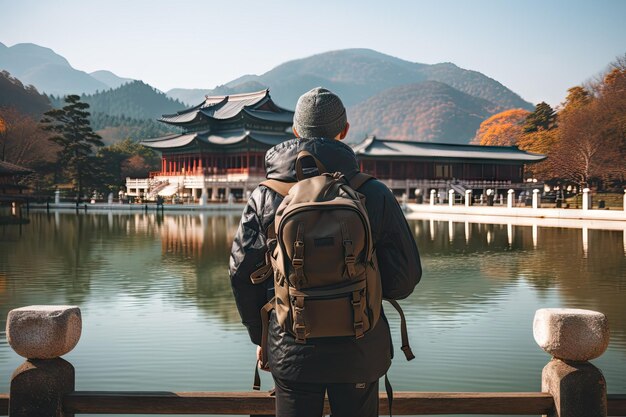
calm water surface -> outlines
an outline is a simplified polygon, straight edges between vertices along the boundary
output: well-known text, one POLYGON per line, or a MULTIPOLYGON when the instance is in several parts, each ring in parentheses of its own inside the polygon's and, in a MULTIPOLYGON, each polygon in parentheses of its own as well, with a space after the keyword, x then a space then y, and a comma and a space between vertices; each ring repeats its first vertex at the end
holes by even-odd
MULTIPOLYGON (((229 285, 227 269, 230 244, 238 223, 238 215, 188 214, 117 214, 31 213, 29 225, 0 227, 0 392, 8 392, 10 375, 22 361, 7 345, 4 330, 9 309, 36 304, 78 304, 83 313, 83 334, 77 347, 65 357, 76 369, 76 387, 80 390, 242 391, 251 387, 255 351, 239 319, 229 285)), ((408 364, 399 353, 389 373, 395 390, 432 391, 539 391, 541 370, 550 358, 535 345, 532 335, 532 321, 536 309, 544 307, 572 307, 598 310, 607 314, 612 330, 609 351, 593 362, 605 372, 609 393, 626 393, 626 239, 623 230, 590 230, 440 221, 421 219, 409 220, 422 256, 424 275, 414 294, 402 303, 409 322, 410 337, 417 359, 408 364)), ((395 343, 399 343, 397 314, 389 312, 395 343)), ((270 378, 264 376, 264 388, 271 388, 270 378)))

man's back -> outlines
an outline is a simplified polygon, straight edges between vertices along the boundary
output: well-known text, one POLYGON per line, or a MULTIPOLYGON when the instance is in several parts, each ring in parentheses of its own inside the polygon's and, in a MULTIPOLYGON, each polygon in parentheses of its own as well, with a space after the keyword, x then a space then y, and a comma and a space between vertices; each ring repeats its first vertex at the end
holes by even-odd
MULTIPOLYGON (((291 334, 280 329, 274 319, 270 324, 269 347, 269 363, 273 373, 290 380, 300 379, 319 382, 323 381, 346 382, 367 381, 379 378, 389 367, 391 356, 390 339, 388 325, 383 317, 379 324, 361 339, 350 337, 318 339, 304 345, 297 344, 291 334)), ((416 246, 403 214, 395 198, 384 184, 374 179, 361 186, 358 191, 365 195, 368 214, 382 282, 383 297, 393 299, 402 299, 410 294, 422 274, 416 246)), ((234 242, 231 258, 231 277, 236 300, 244 323, 248 327, 253 342, 259 345, 261 339, 260 308, 273 296, 271 279, 261 286, 252 285, 248 276, 265 260, 266 229, 271 224, 282 197, 266 187, 260 186, 252 194, 234 242)), ((349 178, 358 172, 357 161, 351 148, 341 142, 322 138, 318 139, 296 139, 285 142, 269 150, 266 157, 267 178, 287 182, 296 182, 295 160, 298 153, 303 150, 309 151, 319 159, 329 172, 341 172, 349 178)))
MULTIPOLYGON (((389 368, 393 354, 389 327, 384 314, 370 330, 361 337, 343 336, 309 338, 303 343, 279 325, 276 315, 272 313, 269 322, 267 350, 269 366, 276 385, 277 417, 321 416, 325 391, 328 395, 333 416, 378 416, 378 380, 389 368)), ((284 142, 269 150, 266 155, 267 179, 285 182, 296 182, 296 157, 302 151, 307 151, 318 160, 328 173, 341 172, 349 181, 360 171, 352 148, 339 141, 345 138, 349 128, 345 108, 338 97, 326 89, 316 88, 301 96, 296 107, 293 129, 297 139, 284 142)), ((268 187, 261 185, 253 192, 243 213, 240 225, 234 240, 230 261, 231 284, 239 312, 254 344, 261 345, 262 336, 261 309, 274 295, 274 281, 269 279, 258 285, 252 283, 251 274, 266 264, 267 242, 267 230, 274 221, 282 196, 268 187)), ((396 199, 384 184, 372 178, 357 190, 364 195, 384 298, 399 299, 407 297, 421 278, 421 269, 419 255, 411 232, 396 199)))

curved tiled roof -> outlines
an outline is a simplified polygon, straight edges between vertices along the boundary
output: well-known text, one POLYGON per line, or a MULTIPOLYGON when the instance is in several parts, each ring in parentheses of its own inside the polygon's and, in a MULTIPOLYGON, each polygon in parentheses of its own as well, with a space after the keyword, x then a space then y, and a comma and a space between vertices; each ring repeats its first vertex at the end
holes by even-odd
POLYGON ((166 123, 173 124, 184 124, 199 120, 204 117, 209 119, 224 120, 231 119, 238 116, 243 111, 263 120, 291 123, 293 116, 293 112, 279 107, 271 101, 268 89, 257 92, 224 96, 207 96, 204 102, 198 105, 171 115, 163 115, 159 120, 166 123), (269 101, 272 103, 270 107, 276 111, 257 110, 269 101))
POLYGON ((200 132, 184 134, 171 135, 159 138, 145 140, 140 143, 144 146, 159 150, 164 149, 183 147, 188 145, 195 140, 208 144, 218 145, 232 145, 243 141, 248 138, 265 145, 273 146, 290 138, 290 136, 283 133, 276 133, 241 130, 234 130, 236 131, 224 132, 217 134, 211 134, 208 132, 200 132))
POLYGON ((514 146, 490 146, 450 144, 427 142, 408 141, 381 139, 372 136, 367 138, 362 142, 351 146, 358 157, 413 157, 459 159, 478 159, 491 160, 495 159, 525 162, 538 162, 545 159, 545 155, 533 153, 521 150, 514 146))
POLYGON ((163 137, 151 139, 147 139, 140 142, 140 144, 150 148, 156 149, 160 149, 175 148, 186 146, 196 139, 199 133, 191 133, 189 134, 178 134, 170 135, 163 137))
POLYGON ((0 175, 4 175, 8 176, 13 175, 23 175, 32 173, 34 171, 28 168, 17 165, 4 161, 0 161, 0 175))

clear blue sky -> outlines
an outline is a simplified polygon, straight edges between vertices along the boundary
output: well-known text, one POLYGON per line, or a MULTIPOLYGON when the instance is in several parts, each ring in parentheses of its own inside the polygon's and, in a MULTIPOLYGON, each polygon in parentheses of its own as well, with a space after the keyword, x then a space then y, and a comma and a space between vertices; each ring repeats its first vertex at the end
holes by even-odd
POLYGON ((407 60, 425 63, 452 62, 464 68, 479 71, 499 81, 533 103, 545 100, 553 106, 564 100, 567 88, 581 83, 600 72, 619 55, 626 53, 626 0, 511 1, 499 0, 360 1, 231 0, 167 0, 99 0, 0 0, 0 42, 10 46, 16 43, 30 42, 51 48, 68 59, 75 68, 90 72, 101 69, 111 70, 120 76, 141 79, 164 91, 175 87, 194 88, 211 88, 247 73, 260 74, 283 62, 330 50, 357 47, 369 48, 407 60))

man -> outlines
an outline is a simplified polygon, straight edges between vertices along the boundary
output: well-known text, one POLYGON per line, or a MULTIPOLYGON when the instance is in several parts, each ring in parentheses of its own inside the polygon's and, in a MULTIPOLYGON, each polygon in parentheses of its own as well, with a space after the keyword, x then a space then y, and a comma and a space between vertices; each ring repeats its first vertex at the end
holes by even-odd
MULTIPOLYGON (((291 334, 281 330, 273 313, 270 318, 268 341, 268 362, 276 385, 276 412, 279 417, 318 417, 322 415, 324 395, 327 391, 333 416, 378 416, 378 381, 387 371, 391 363, 392 350, 389 326, 383 313, 377 324, 362 337, 333 337, 308 339, 305 344, 297 343, 291 334)), ((349 127, 344 106, 338 96, 323 88, 316 88, 300 96, 295 111, 293 129, 296 138, 277 145, 268 151, 265 158, 267 178, 287 182, 296 182, 295 163, 298 152, 306 150, 321 162, 328 172, 342 172, 349 180, 360 170, 354 153, 350 147, 341 142, 347 135, 349 127)), ((230 261, 231 284, 239 312, 254 344, 261 345, 262 328, 260 310, 273 294, 273 280, 268 280, 259 286, 251 283, 250 274, 264 264, 266 249, 266 230, 273 220, 282 197, 274 191, 262 185, 254 190, 243 213, 240 225, 234 240, 230 261)), ((366 204, 382 282, 383 297, 396 300, 409 296, 421 278, 421 267, 416 244, 397 201, 388 188, 373 178, 361 186, 358 191, 366 196, 366 204)), ((259 345, 256 356, 261 357, 261 349, 259 345)))

